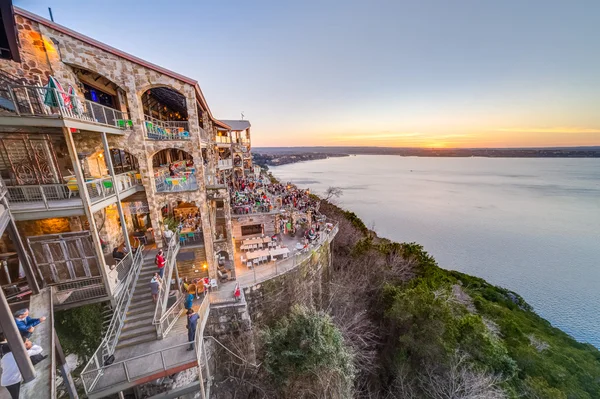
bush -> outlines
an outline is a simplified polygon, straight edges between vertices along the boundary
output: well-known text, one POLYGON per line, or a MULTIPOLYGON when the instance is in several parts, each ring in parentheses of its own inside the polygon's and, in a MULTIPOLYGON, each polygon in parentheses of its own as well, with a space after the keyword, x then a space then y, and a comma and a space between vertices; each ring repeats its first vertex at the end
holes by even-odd
POLYGON ((282 318, 275 326, 264 331, 262 335, 265 351, 264 363, 266 369, 280 388, 282 396, 291 398, 312 397, 345 398, 352 397, 352 389, 355 372, 353 365, 353 358, 346 347, 340 332, 334 325, 329 316, 321 312, 316 312, 300 306, 295 306, 287 317, 282 318))
POLYGON ((103 321, 101 304, 92 304, 68 310, 60 311, 55 313, 55 328, 63 349, 68 354, 75 354, 82 357, 90 357, 100 344, 102 340, 102 323, 103 321))

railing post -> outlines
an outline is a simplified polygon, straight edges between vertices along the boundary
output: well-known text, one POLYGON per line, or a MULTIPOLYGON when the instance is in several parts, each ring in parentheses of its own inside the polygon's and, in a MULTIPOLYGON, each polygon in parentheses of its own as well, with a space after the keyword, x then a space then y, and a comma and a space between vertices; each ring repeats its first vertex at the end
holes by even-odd
POLYGON ((92 115, 92 118, 95 123, 97 121, 95 115, 93 104, 94 103, 90 102, 90 107, 92 115))
POLYGON ((8 91, 12 101, 15 107, 15 112, 16 110, 17 115, 20 115, 20 111, 19 106, 16 100, 12 86, 11 88, 10 86, 8 91))
MULTIPOLYGON (((31 103, 30 97, 28 92, 28 88, 26 87, 25 86, 25 91, 27 102, 29 106, 30 110, 30 112, 32 115, 34 114, 33 107, 31 103)), ((50 89, 48 90, 52 90, 54 89, 50 89)))
POLYGON ((49 208, 49 206, 47 198, 44 191, 44 187, 40 185, 40 186, 37 187, 39 188, 44 204, 46 209, 48 210, 49 208))

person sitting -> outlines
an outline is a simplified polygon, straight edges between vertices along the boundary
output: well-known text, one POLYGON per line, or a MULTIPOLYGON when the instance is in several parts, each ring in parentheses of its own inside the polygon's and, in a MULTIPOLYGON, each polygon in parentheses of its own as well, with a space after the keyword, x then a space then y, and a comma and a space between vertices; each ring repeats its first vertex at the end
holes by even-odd
POLYGON ((26 308, 15 311, 14 316, 16 325, 22 337, 30 338, 36 326, 42 322, 46 320, 46 317, 42 317, 38 319, 29 317, 29 310, 26 308))
POLYGON ((118 262, 119 261, 125 258, 125 253, 118 250, 118 246, 113 249, 112 255, 113 259, 118 262))

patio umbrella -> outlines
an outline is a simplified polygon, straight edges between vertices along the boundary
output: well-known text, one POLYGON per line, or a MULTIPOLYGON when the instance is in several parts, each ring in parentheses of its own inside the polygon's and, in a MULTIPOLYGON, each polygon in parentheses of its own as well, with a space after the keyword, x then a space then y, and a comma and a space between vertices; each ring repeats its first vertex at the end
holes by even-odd
POLYGON ((62 87, 58 81, 54 77, 50 76, 48 82, 48 83, 45 87, 47 90, 44 99, 44 104, 51 107, 61 107, 65 105, 63 95, 58 95, 60 90, 62 93, 62 87))
POLYGON ((70 105, 72 109, 75 114, 79 115, 83 114, 83 107, 76 93, 74 88, 70 85, 68 87, 68 91, 67 93, 70 100, 70 105))

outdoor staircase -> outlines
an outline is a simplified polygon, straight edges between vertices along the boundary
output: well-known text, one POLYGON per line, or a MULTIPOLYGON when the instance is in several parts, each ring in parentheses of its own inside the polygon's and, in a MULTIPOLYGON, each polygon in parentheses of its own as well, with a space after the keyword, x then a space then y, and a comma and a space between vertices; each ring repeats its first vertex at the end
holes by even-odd
POLYGON ((152 324, 156 306, 152 299, 150 285, 150 281, 154 273, 158 271, 153 259, 145 260, 139 275, 126 316, 124 324, 117 344, 116 349, 120 349, 146 342, 157 340, 156 327, 152 324))

